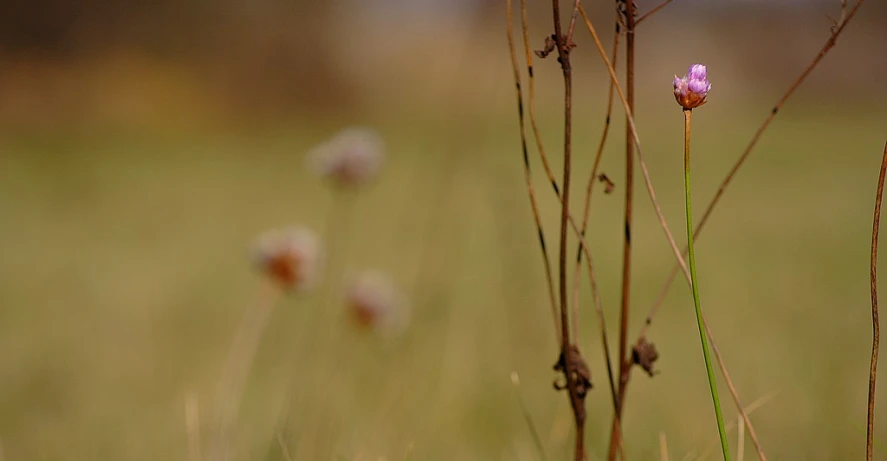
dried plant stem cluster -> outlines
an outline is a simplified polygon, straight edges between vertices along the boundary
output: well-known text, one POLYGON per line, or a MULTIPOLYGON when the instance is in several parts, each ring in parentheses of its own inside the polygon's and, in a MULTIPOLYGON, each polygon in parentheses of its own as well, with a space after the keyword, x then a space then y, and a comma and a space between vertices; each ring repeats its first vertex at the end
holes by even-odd
MULTIPOLYGON (((546 39, 544 50, 536 52, 542 58, 556 50, 564 81, 564 166, 562 180, 563 189, 559 188, 544 159, 546 170, 561 204, 560 232, 558 273, 559 303, 555 299, 543 228, 539 215, 531 176, 524 121, 523 98, 520 73, 513 38, 513 13, 511 0, 507 3, 508 11, 508 35, 517 93, 522 146, 528 191, 546 266, 546 271, 559 340, 560 353, 554 368, 563 374, 564 381, 554 383, 557 389, 567 391, 574 416, 574 421, 577 433, 575 445, 575 460, 580 461, 587 459, 584 443, 584 427, 586 415, 584 401, 591 384, 591 377, 587 366, 577 346, 575 335, 571 336, 567 282, 567 267, 568 225, 576 226, 570 214, 571 151, 572 117, 572 68, 570 60, 570 53, 573 46, 571 36, 574 29, 579 1, 574 4, 574 11, 567 35, 563 33, 558 0, 553 0, 552 7, 555 34, 546 39)), ((531 118, 540 153, 544 157, 541 141, 535 122, 532 105, 532 60, 527 52, 528 71, 531 81, 531 118)), ((526 3, 522 2, 522 21, 525 50, 529 49, 526 21, 526 3)))
MULTIPOLYGON (((601 336, 601 341, 614 411, 608 459, 625 458, 621 425, 632 367, 639 364, 652 377, 658 353, 646 334, 677 271, 683 272, 689 288, 695 288, 694 277, 684 258, 688 251, 679 247, 662 213, 643 154, 633 114, 635 89, 634 47, 637 26, 672 1, 666 0, 639 17, 633 0, 615 0, 617 14, 611 59, 607 53, 580 1, 573 1, 568 26, 564 27, 559 0, 552 0, 553 31, 535 53, 540 59, 555 54, 562 73, 564 93, 563 171, 560 181, 556 179, 548 160, 535 114, 535 84, 525 0, 520 2, 527 90, 524 95, 522 73, 514 38, 513 3, 507 0, 507 31, 516 88, 521 142, 526 185, 541 248, 559 353, 555 369, 564 375, 555 387, 568 393, 576 429, 575 460, 585 460, 584 428, 586 420, 584 400, 591 385, 591 375, 579 349, 578 341, 580 266, 585 261, 601 336), (609 194, 615 186, 607 176, 599 172, 600 161, 609 131, 614 93, 618 96, 626 116, 624 197, 622 269, 618 356, 614 374, 602 304, 597 288, 595 267, 585 237, 590 217, 592 191, 597 178, 606 183, 605 193, 609 194), (570 57, 575 46, 574 39, 575 22, 581 16, 610 75, 609 95, 603 131, 585 191, 582 219, 578 226, 570 210, 572 181, 573 70, 570 57), (644 185, 677 262, 633 343, 628 341, 632 264, 631 251, 634 174, 636 166, 641 169, 644 185), (556 284, 538 203, 539 199, 532 178, 525 117, 527 113, 541 164, 560 205, 559 233, 556 284), (573 274, 572 296, 568 298, 567 242, 570 227, 579 241, 573 274), (625 34, 626 74, 621 84, 614 68, 622 34, 625 34)), ((688 220, 688 241, 697 237, 724 192, 782 106, 834 45, 838 36, 863 3, 859 0, 849 10, 842 1, 840 18, 835 24, 825 45, 769 113, 731 169, 695 227, 688 220)), ((700 332, 707 356, 709 344, 744 426, 743 437, 747 433, 755 448, 759 459, 766 460, 756 433, 744 408, 701 309, 697 306, 700 332)), ((675 80, 675 97, 687 110, 702 105, 710 85, 704 87, 692 68, 687 78, 675 80)), ((725 459, 729 456, 710 365, 707 361, 723 443, 725 459)))

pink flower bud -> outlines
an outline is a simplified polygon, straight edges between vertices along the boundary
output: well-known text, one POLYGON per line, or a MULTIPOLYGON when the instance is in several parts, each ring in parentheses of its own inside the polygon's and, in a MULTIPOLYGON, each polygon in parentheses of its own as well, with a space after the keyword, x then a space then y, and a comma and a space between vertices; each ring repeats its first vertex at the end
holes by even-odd
POLYGON ((680 78, 675 76, 673 83, 675 97, 677 101, 683 108, 688 110, 703 105, 706 101, 705 99, 711 88, 711 84, 707 78, 707 70, 706 66, 699 64, 694 64, 688 69, 688 74, 680 78))

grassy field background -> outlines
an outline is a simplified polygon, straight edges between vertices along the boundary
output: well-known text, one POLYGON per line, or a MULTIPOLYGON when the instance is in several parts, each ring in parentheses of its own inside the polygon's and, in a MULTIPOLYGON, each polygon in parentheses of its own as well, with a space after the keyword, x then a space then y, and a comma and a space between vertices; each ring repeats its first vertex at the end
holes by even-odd
MULTIPOLYGON (((292 405, 289 447, 293 459, 404 460, 539 459, 518 402, 522 399, 541 435, 548 459, 566 459, 572 435, 566 397, 551 390, 556 349, 539 253, 523 181, 512 85, 501 28, 484 35, 477 49, 436 56, 442 75, 426 68, 384 84, 370 78, 362 103, 348 109, 333 107, 235 123, 206 116, 207 105, 189 106, 174 95, 192 95, 200 82, 140 72, 144 63, 118 57, 106 85, 119 91, 96 111, 34 109, 19 116, 4 109, 0 152, 0 460, 190 460, 184 407, 197 403, 201 446, 209 442, 217 381, 239 319, 256 304, 263 281, 251 265, 251 244, 265 229, 301 222, 329 236, 328 222, 339 201, 305 166, 304 153, 343 127, 356 123, 377 128, 387 141, 388 160, 380 179, 358 195, 348 229, 346 272, 375 267, 391 274, 411 297, 410 327, 398 337, 379 337, 354 329, 338 305, 324 303, 334 286, 281 300, 257 355, 233 441, 237 459, 280 459, 275 427, 284 405, 292 405), (512 386, 510 372, 520 373, 521 387, 512 386)), ((764 399, 751 416, 770 459, 832 460, 859 457, 863 451, 870 327, 868 257, 875 184, 887 123, 882 93, 840 92, 825 72, 782 111, 729 191, 697 245, 702 303, 744 403, 764 399)), ((673 459, 715 459, 717 438, 689 291, 676 282, 649 336, 662 354, 653 380, 634 372, 623 424, 630 459, 657 459, 659 433, 666 434, 673 459)), ((698 214, 792 75, 763 90, 712 65, 713 94, 694 119, 694 197, 698 214)), ((671 75, 649 73, 642 82, 638 125, 658 195, 676 237, 682 235, 681 117, 668 88, 671 75)), ((617 184, 613 196, 596 193, 590 233, 611 337, 617 336, 623 167, 620 144, 624 126, 617 115, 602 168, 617 184)), ((632 325, 635 335, 673 260, 642 186, 637 188, 632 325)), ((582 284, 581 347, 594 373, 587 436, 593 460, 605 457, 611 410, 590 293, 582 284)), ((576 192, 584 185, 601 129, 604 80, 588 54, 578 66, 593 76, 579 83, 576 192)), ((553 61, 541 66, 540 118, 554 166, 559 167, 559 90, 553 61)), ((557 207, 536 160, 534 166, 551 248, 555 246, 557 207)), ((833 69, 856 61, 840 45, 830 63, 833 69)), ((693 58, 659 57, 679 73, 693 58)), ((877 444, 887 450, 887 433, 878 425, 877 444)), ((736 414, 725 390, 721 392, 731 421, 736 414)))

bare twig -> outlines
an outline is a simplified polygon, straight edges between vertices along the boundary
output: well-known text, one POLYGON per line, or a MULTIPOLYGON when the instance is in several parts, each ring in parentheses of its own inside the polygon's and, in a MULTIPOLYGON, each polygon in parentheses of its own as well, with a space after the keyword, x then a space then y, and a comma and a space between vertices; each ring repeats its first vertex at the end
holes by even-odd
MULTIPOLYGON (((535 195, 533 184, 528 152, 524 117, 523 98, 521 84, 521 80, 513 36, 513 15, 512 0, 507 0, 507 35, 515 81, 522 151, 526 184, 534 221, 536 227, 542 254, 551 308, 555 326, 556 337, 560 337, 560 328, 557 317, 557 308, 550 260, 548 254, 542 223, 535 195)), ((525 11, 525 0, 522 0, 522 11, 525 11)), ((529 65, 531 70, 530 75, 532 76, 532 65, 530 61, 529 65)), ((524 21, 524 33, 526 34, 526 25, 524 21)))
MULTIPOLYGON (((634 145, 633 133, 634 126, 626 121, 625 146, 625 177, 624 192, 625 196, 624 209, 624 229, 622 270, 619 341, 619 356, 620 370, 618 388, 616 415, 621 419, 623 408, 623 402, 631 363, 628 357, 628 326, 630 307, 631 267, 631 236, 633 209, 634 145)), ((634 109, 634 52, 635 14, 634 0, 624 0, 625 8, 623 19, 626 31, 626 72, 625 93, 623 97, 626 113, 626 119, 633 117, 634 109)), ((614 417, 610 446, 609 460, 615 459, 615 443, 616 421, 614 417)))
POLYGON ((528 79, 528 110, 530 118, 530 123, 536 144, 542 163, 543 169, 553 189, 560 200, 562 199, 559 187, 550 166, 542 140, 541 134, 537 123, 535 107, 535 85, 533 59, 530 44, 527 9, 526 6, 527 0, 521 0, 521 19, 525 57, 527 63, 528 79))
POLYGON ((578 17, 578 11, 581 0, 574 0, 573 8, 566 38, 566 43, 572 43, 572 39, 575 27, 576 21, 578 17))
POLYGON ((567 314, 566 253, 568 218, 570 214, 569 207, 571 173, 572 97, 572 70, 569 55, 570 50, 562 33, 559 6, 559 0, 552 0, 556 47, 558 54, 558 60, 561 65, 564 82, 564 156, 563 165, 560 235, 559 268, 559 284, 561 329, 562 347, 566 348, 570 343, 567 314))
POLYGON ((646 13, 640 17, 635 21, 635 26, 639 25, 643 21, 659 11, 673 1, 671 0, 664 0, 662 3, 655 7, 650 11, 646 13))
MULTIPOLYGON (((834 46, 838 37, 844 29, 847 24, 856 14, 864 0, 858 0, 846 16, 842 7, 842 20, 832 28, 831 35, 815 57, 773 107, 768 115, 759 127, 744 150, 720 185, 714 196, 703 213, 701 218, 694 231, 694 238, 698 238, 701 231, 707 222, 714 208, 722 198, 723 194, 739 170, 743 165, 767 128, 789 98, 810 74, 823 58, 834 46)), ((638 337, 643 337, 662 303, 671 285, 681 268, 676 264, 672 269, 651 308, 638 337)), ((686 254, 685 247, 682 254, 686 254)))
POLYGON ((879 317, 877 287, 877 256, 880 220, 881 207, 885 180, 885 173, 887 173, 887 144, 885 144, 880 170, 874 209, 870 267, 871 296, 873 339, 870 367, 868 396, 867 415, 866 460, 871 461, 873 453, 876 377, 879 348, 879 317))
MULTIPOLYGON (((576 344, 576 338, 570 339, 568 319, 567 264, 567 231, 570 214, 570 195, 572 140, 572 70, 570 58, 570 52, 573 46, 570 35, 565 36, 562 31, 559 4, 559 0, 552 0, 552 11, 554 23, 554 38, 564 81, 564 134, 563 185, 560 227, 559 276, 561 330, 561 354, 556 366, 564 373, 566 387, 573 412, 576 433, 575 460, 582 461, 586 459, 584 441, 584 428, 586 415, 584 404, 585 395, 590 384, 590 375, 576 344)), ((581 6, 577 0, 574 8, 581 6)))

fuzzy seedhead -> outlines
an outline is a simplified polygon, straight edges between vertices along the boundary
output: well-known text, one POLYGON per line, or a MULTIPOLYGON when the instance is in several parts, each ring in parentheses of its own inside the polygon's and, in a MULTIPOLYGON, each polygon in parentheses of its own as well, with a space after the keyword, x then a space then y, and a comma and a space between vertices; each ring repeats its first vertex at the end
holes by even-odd
POLYGON ((345 301, 346 307, 357 325, 362 328, 372 329, 386 333, 398 333, 405 327, 408 321, 408 313, 406 297, 396 286, 392 279, 381 272, 373 271, 366 271, 359 274, 351 280, 345 294, 345 301))
POLYGON ((308 164, 318 176, 326 178, 339 187, 357 187, 366 183, 377 175, 385 159, 385 147, 381 137, 375 130, 363 127, 352 127, 344 130, 329 140, 310 151, 307 157, 308 164))
POLYGON ((553 383, 555 390, 569 390, 570 382, 574 383, 578 397, 584 398, 589 390, 593 387, 591 381, 591 374, 589 369, 581 354, 576 346, 570 345, 566 350, 561 352, 557 361, 553 367, 555 371, 560 372, 564 374, 564 383, 557 380, 553 383))
POLYGON ((659 372, 653 368, 655 361, 658 360, 659 356, 654 344, 642 337, 632 349, 632 363, 638 365, 651 377, 652 377, 659 372))
POLYGON ((254 262, 261 271, 284 288, 298 291, 310 288, 316 281, 320 273, 323 260, 323 253, 319 239, 310 229, 297 226, 283 229, 274 229, 266 232, 259 236, 255 245, 254 254, 254 262))

